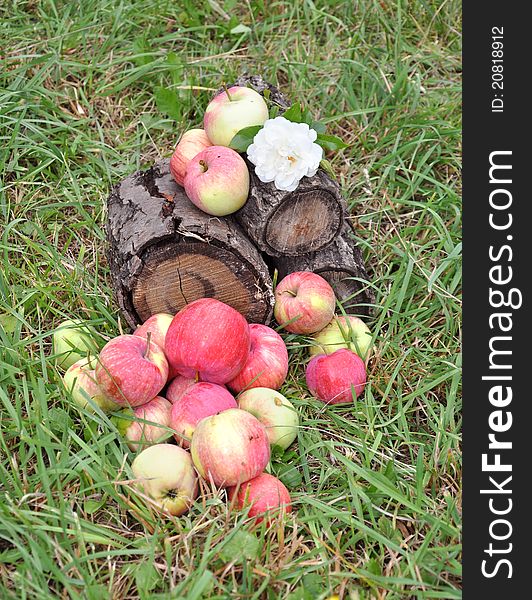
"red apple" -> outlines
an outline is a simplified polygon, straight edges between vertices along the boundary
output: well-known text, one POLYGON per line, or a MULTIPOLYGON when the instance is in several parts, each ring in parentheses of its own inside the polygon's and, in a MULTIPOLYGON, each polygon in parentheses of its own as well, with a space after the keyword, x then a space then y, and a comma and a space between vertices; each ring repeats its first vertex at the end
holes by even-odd
POLYGON ((194 378, 186 377, 182 375, 177 375, 172 380, 167 389, 166 394, 166 398, 173 404, 177 402, 189 389, 197 383, 197 382, 194 378))
POLYGON ((284 382, 288 371, 288 355, 286 347, 281 336, 268 326, 260 324, 250 324, 249 328, 251 344, 249 354, 244 366, 238 375, 227 384, 230 389, 237 393, 243 390, 258 387, 265 387, 278 390, 284 382))
POLYGON ((180 186, 184 185, 185 174, 187 166, 191 159, 206 148, 212 145, 207 135, 203 129, 192 129, 185 132, 178 143, 170 160, 170 170, 174 179, 180 186))
POLYGON ((250 347, 250 334, 246 319, 233 308, 213 298, 201 298, 187 305, 175 316, 166 336, 166 354, 171 367, 184 377, 198 378, 204 381, 221 384, 226 383, 234 378, 244 366, 248 356, 250 347))
POLYGON ((290 495, 287 489, 279 479, 267 473, 263 473, 238 487, 229 488, 229 499, 235 502, 235 507, 241 510, 249 506, 248 517, 256 517, 256 522, 261 522, 266 515, 269 523, 274 515, 284 514, 292 512, 291 501, 290 495))
POLYGON ((233 408, 203 419, 198 423, 192 437, 191 448, 191 453, 194 464, 200 476, 207 480, 212 480, 216 486, 221 487, 235 486, 257 476, 264 470, 270 458, 270 445, 265 428, 254 416, 245 411, 233 408))
POLYGON ((221 146, 210 146, 191 159, 187 167, 184 182, 185 192, 193 204, 206 213, 215 216, 224 216, 236 212, 245 204, 249 191, 249 172, 246 164, 242 157, 235 151, 229 148, 221 146))
POLYGON ((63 380, 65 387, 70 394, 73 401, 82 408, 95 412, 94 406, 98 406, 105 412, 110 412, 121 408, 116 403, 108 399, 103 393, 96 381, 95 373, 96 359, 89 356, 78 361, 71 365, 63 376, 63 380))
POLYGON ((336 300, 333 289, 325 279, 311 271, 298 271, 287 275, 277 286, 275 290, 275 297, 274 316, 278 323, 291 333, 302 334, 308 334, 317 332, 328 324, 334 316, 335 304, 336 300))
POLYGON ((209 138, 214 145, 228 146, 234 137, 240 130, 250 126, 263 125, 268 118, 268 107, 263 97, 253 89, 241 86, 232 86, 227 90, 215 96, 207 106, 204 117, 204 128, 209 138))
POLYGON ((200 382, 187 389, 182 396, 172 405, 170 420, 171 426, 176 432, 174 436, 179 445, 186 448, 190 447, 190 440, 198 422, 204 418, 231 408, 237 408, 237 404, 234 398, 226 388, 216 384, 200 382))
POLYGON ((168 400, 160 396, 157 396, 148 402, 131 410, 127 409, 135 420, 131 420, 127 418, 117 417, 115 421, 120 432, 127 441, 128 445, 131 450, 136 451, 139 447, 142 448, 168 440, 172 435, 170 429, 170 413, 172 406, 168 400))
POLYGON ((190 507, 197 494, 197 477, 189 453, 178 446, 167 444, 157 444, 144 449, 134 460, 132 466, 134 477, 138 480, 135 485, 155 502, 157 506, 166 513, 177 516, 184 514, 190 507))
POLYGON ((162 349, 153 342, 135 335, 120 335, 107 343, 100 353, 95 372, 97 382, 106 397, 121 405, 138 406, 144 404, 156 396, 166 384, 168 375, 168 364, 162 349))
POLYGON ((286 449, 293 443, 297 436, 299 424, 299 416, 293 405, 279 392, 268 388, 260 387, 246 390, 238 396, 238 407, 252 414, 265 426, 271 445, 286 449))
MULTIPOLYGON (((147 338, 147 334, 150 333, 151 341, 155 343, 164 351, 165 349, 165 338, 169 327, 173 319, 173 315, 166 313, 156 313, 150 317, 132 333, 141 337, 147 338)), ((177 374, 169 365, 168 381, 173 380, 177 374)))
POLYGON ((306 368, 306 381, 310 392, 317 398, 328 404, 347 403, 353 402, 353 390, 356 398, 360 397, 363 393, 366 381, 366 371, 364 361, 355 353, 347 349, 340 349, 329 355, 322 354, 311 359, 306 368))

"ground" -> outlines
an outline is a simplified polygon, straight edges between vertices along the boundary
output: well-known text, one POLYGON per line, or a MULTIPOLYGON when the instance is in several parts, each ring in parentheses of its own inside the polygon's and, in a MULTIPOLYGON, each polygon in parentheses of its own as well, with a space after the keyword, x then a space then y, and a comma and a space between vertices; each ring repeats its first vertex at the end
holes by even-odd
POLYGON ((457 598, 461 596, 461 425, 460 404, 461 214, 460 195, 461 9, 459 1, 245 1, 85 0, 81 2, 4 0, 0 7, 0 166, 1 170, 0 233, 0 597, 5 598, 269 598, 457 598), (107 417, 91 417, 71 406, 60 386, 60 370, 49 360, 51 332, 66 317, 82 317, 96 327, 103 342, 126 328, 112 295, 104 245, 105 200, 111 186, 129 173, 169 154, 184 129, 198 125, 213 90, 244 72, 259 73, 305 105, 350 147, 328 156, 349 203, 377 299, 369 325, 376 336, 365 399, 352 406, 324 408, 310 398, 302 377, 306 353, 303 338, 287 337, 292 367, 283 391, 302 413, 302 426, 296 447, 273 464, 292 492, 295 510, 284 527, 250 527, 242 515, 228 512, 223 494, 205 493, 187 515, 168 522, 144 505, 127 484, 131 456, 107 417))

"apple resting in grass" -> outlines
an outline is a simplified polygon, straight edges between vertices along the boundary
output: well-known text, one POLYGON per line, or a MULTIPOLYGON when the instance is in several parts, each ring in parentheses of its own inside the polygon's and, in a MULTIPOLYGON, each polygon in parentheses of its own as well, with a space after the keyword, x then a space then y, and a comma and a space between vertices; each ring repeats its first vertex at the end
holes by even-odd
POLYGON ((129 413, 123 417, 117 417, 115 422, 120 433, 126 440, 130 449, 135 451, 139 448, 143 449, 148 446, 166 441, 172 436, 172 432, 166 428, 170 428, 170 413, 172 406, 168 400, 160 396, 157 396, 145 404, 132 409, 127 409, 123 412, 129 413))
POLYGON ((190 441, 197 424, 201 419, 231 408, 237 408, 237 404, 234 398, 226 388, 216 384, 201 382, 190 387, 173 405, 171 409, 170 425, 176 432, 174 436, 179 445, 186 448, 190 447, 190 441))
POLYGON ((292 403, 277 391, 265 387, 249 389, 238 396, 238 407, 255 416, 265 427, 271 445, 285 449, 289 447, 297 437, 299 422, 299 416, 292 403))
POLYGON ((190 377, 187 377, 177 374, 171 381, 166 391, 166 397, 172 405, 176 402, 193 386, 198 382, 195 379, 190 377))
POLYGON ((279 389, 285 381, 288 370, 288 353, 283 340, 280 335, 268 326, 260 324, 250 324, 249 328, 251 344, 249 354, 244 366, 238 375, 228 383, 228 387, 236 393, 246 389, 261 387, 267 387, 273 389, 279 389))
POLYGON ((97 350, 95 343, 92 337, 92 331, 81 319, 69 319, 60 323, 53 333, 52 340, 52 349, 57 365, 61 368, 66 370, 72 366, 76 362, 97 350))
POLYGON ((310 355, 314 356, 318 354, 330 354, 341 348, 346 348, 351 350, 360 356, 367 363, 370 356, 369 350, 372 342, 372 336, 369 328, 359 317, 349 316, 335 316, 331 322, 324 328, 313 336, 314 343, 310 347, 310 355))
POLYGON ((317 332, 330 322, 334 315, 336 301, 334 291, 328 282, 320 276, 310 271, 298 271, 285 276, 275 289, 275 297, 274 316, 278 323, 291 333, 302 334, 308 334, 317 332))
POLYGON ((134 460, 132 466, 134 477, 138 480, 135 485, 148 496, 165 512, 176 516, 184 514, 190 507, 197 494, 198 481, 191 458, 188 452, 172 444, 157 444, 144 449, 134 460))
POLYGON ((201 420, 196 427, 192 436, 191 453, 194 464, 200 476, 208 481, 212 480, 216 486, 221 487, 235 486, 257 476, 264 470, 270 459, 270 446, 268 437, 265 429, 258 419, 246 411, 234 408, 206 418, 201 420))
POLYGON ((250 506, 248 514, 249 517, 256 517, 256 522, 261 522, 265 516, 270 523, 273 517, 292 512, 291 501, 290 495, 287 489, 279 479, 267 473, 263 473, 258 476, 246 482, 240 486, 231 488, 228 491, 229 500, 234 502, 236 508, 241 510, 250 506))
POLYGON ((353 394, 358 399, 363 393, 366 381, 366 370, 364 361, 355 353, 347 349, 340 349, 329 355, 318 355, 311 359, 306 368, 306 381, 310 392, 318 399, 328 404, 353 403, 353 394))
MULTIPOLYGON (((150 340, 159 346, 164 352, 165 348, 165 338, 169 327, 173 319, 173 315, 166 313, 156 313, 150 317, 132 333, 141 337, 147 338, 148 333, 150 333, 150 340)), ((174 379, 177 374, 169 366, 168 381, 174 379)))
POLYGON ((168 373, 168 364, 162 349, 153 342, 136 335, 120 335, 107 343, 100 353, 98 363, 96 367, 96 379, 103 393, 110 399, 123 406, 128 405, 134 407, 144 404, 159 394, 167 381, 168 373))
POLYGON ((268 107, 263 97, 257 92, 250 88, 239 86, 233 86, 213 98, 206 108, 204 119, 204 128, 210 141, 215 145, 228 146, 234 137, 240 130, 250 126, 263 125, 268 118, 268 107))
POLYGON ((184 186, 184 179, 187 166, 191 159, 206 148, 212 145, 204 130, 202 129, 192 129, 185 132, 182 136, 174 151, 169 164, 170 170, 174 179, 180 186, 184 186))
POLYGON ((108 399, 103 393, 97 383, 95 373, 96 359, 89 357, 85 357, 70 366, 64 375, 63 380, 65 387, 70 393, 73 401, 79 406, 94 412, 94 408, 91 403, 98 406, 105 412, 111 412, 120 408, 116 403, 108 399))
POLYGON ((201 298, 185 306, 174 318, 166 336, 166 354, 171 367, 186 377, 194 378, 213 383, 223 384, 233 379, 245 365, 250 350, 250 335, 247 321, 241 314, 227 304, 212 298, 201 298))
POLYGON ((184 186, 186 194, 193 204, 206 213, 215 216, 224 216, 236 212, 245 204, 249 191, 249 172, 246 164, 241 156, 235 151, 229 148, 221 146, 210 146, 195 156, 188 164, 184 181, 184 186))

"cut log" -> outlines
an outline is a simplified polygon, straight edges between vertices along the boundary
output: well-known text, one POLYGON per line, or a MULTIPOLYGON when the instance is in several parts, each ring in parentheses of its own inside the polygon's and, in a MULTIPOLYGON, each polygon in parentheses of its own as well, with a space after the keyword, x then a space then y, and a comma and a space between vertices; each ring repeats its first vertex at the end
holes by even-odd
POLYGON ((192 205, 181 187, 176 184, 169 172, 169 160, 164 160, 146 171, 136 172, 114 187, 108 199, 107 236, 111 276, 119 305, 129 325, 133 328, 157 312, 175 313, 187 304, 201 297, 214 297, 232 306, 252 322, 269 323, 273 306, 272 282, 267 268, 259 253, 236 222, 230 217, 218 218, 207 215, 192 205))
POLYGON ((279 280, 294 271, 312 271, 320 275, 330 283, 338 300, 341 301, 346 312, 354 314, 370 315, 373 304, 375 300, 373 292, 368 282, 368 278, 361 251, 354 238, 354 231, 350 223, 347 221, 341 233, 328 247, 321 251, 295 257, 278 257, 271 260, 272 265, 278 269, 279 280))

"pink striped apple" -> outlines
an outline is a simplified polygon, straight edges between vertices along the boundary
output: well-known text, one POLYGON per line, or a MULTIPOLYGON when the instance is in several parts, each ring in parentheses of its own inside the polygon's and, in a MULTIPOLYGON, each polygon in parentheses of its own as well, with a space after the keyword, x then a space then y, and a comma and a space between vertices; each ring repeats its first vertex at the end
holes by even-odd
POLYGON ((235 150, 222 146, 210 146, 198 154, 188 163, 184 180, 184 186, 186 194, 193 204, 206 213, 215 216, 226 216, 239 210, 246 202, 249 191, 249 173, 247 165, 243 159, 235 150))
POLYGON ((242 510, 249 506, 248 517, 255 517, 256 523, 261 522, 265 517, 270 524, 274 517, 292 512, 291 499, 289 492, 282 482, 274 476, 267 473, 263 473, 258 476, 237 487, 229 488, 228 493, 229 499, 237 509, 242 510))
POLYGON ((298 271, 285 276, 275 289, 275 297, 274 316, 278 323, 291 333, 302 334, 309 334, 317 332, 328 324, 334 315, 336 301, 334 291, 328 282, 319 275, 309 271, 298 271))
POLYGON ((153 500, 158 507, 164 512, 171 515, 178 516, 187 512, 197 495, 198 483, 190 455, 187 451, 172 444, 157 444, 147 448, 137 455, 132 464, 132 469, 134 476, 137 480, 135 484, 137 488, 153 500))
POLYGON ((72 399, 77 405, 90 411, 95 412, 94 406, 98 406, 105 412, 110 412, 115 410, 119 410, 120 406, 105 396, 97 383, 95 373, 96 359, 90 357, 86 357, 71 365, 64 375, 63 380, 65 387, 70 394, 72 399))
POLYGON ((177 374, 171 381, 166 391, 166 397, 172 405, 176 403, 189 389, 197 383, 196 379, 177 374))
POLYGON ((249 328, 251 345, 248 357, 244 366, 238 375, 228 383, 228 388, 237 393, 245 389, 260 387, 267 387, 273 389, 279 389, 285 381, 288 370, 288 353, 284 342, 280 335, 268 326, 260 324, 250 324, 249 328))
POLYGON ((355 353, 347 349, 340 349, 329 355, 318 355, 311 359, 306 368, 306 381, 310 392, 318 399, 328 404, 353 403, 353 396, 358 399, 364 391, 366 380, 366 370, 364 361, 355 353))
POLYGON ((170 170, 174 179, 180 186, 184 186, 184 180, 187 166, 191 159, 206 148, 213 145, 203 129, 192 129, 185 132, 182 136, 174 151, 169 164, 170 170))
POLYGON ((168 440, 172 435, 170 429, 170 413, 172 406, 168 400, 160 396, 157 396, 145 404, 132 409, 126 409, 134 420, 127 418, 117 417, 115 421, 118 429, 127 442, 129 447, 132 451, 168 440))
MULTIPOLYGON (((147 338, 149 332, 151 341, 158 345, 164 352, 165 348, 165 338, 169 327, 173 319, 173 315, 166 313, 156 313, 150 317, 132 333, 137 336, 147 338)), ((169 366, 168 381, 174 379, 177 374, 169 366)))
POLYGON ((190 440, 199 420, 231 408, 237 408, 237 404, 234 398, 226 388, 216 384, 201 382, 192 386, 185 391, 181 398, 176 401, 171 408, 170 425, 176 432, 174 436, 179 445, 186 448, 190 447, 190 440))
POLYGON ((240 130, 250 126, 263 125, 268 118, 268 108, 264 99, 259 93, 250 88, 239 86, 232 86, 227 90, 215 96, 207 106, 204 117, 204 128, 210 141, 215 145, 228 146, 234 137, 240 130))
POLYGON ((166 354, 171 367, 186 377, 195 378, 212 383, 223 384, 233 379, 245 365, 250 350, 250 334, 246 319, 238 312, 227 304, 212 298, 201 298, 187 305, 175 316, 166 336, 166 354))
POLYGON ((153 342, 136 335, 120 335, 107 343, 100 353, 98 363, 95 370, 96 380, 106 397, 123 406, 129 405, 133 407, 144 404, 156 396, 166 384, 168 375, 168 364, 162 349, 153 342))
POLYGON ((270 445, 265 428, 254 416, 245 411, 233 408, 201 420, 197 425, 192 436, 191 453, 194 464, 200 476, 209 481, 212 480, 216 486, 221 487, 235 486, 257 476, 264 470, 270 458, 270 445))

